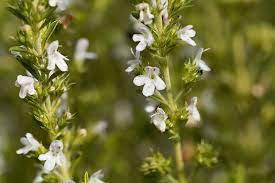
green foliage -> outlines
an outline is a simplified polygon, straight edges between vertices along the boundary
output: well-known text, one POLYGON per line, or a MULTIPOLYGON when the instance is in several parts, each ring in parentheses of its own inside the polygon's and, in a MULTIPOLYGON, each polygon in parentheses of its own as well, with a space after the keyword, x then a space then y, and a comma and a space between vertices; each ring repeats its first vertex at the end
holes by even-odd
POLYGON ((170 159, 166 159, 160 152, 156 152, 158 153, 155 153, 151 156, 146 158, 142 166, 141 167, 141 171, 145 174, 143 175, 158 176, 163 176, 167 175, 171 173, 171 161, 170 159))
POLYGON ((82 182, 83 183, 88 183, 89 181, 89 176, 88 172, 85 172, 84 179, 82 182))
POLYGON ((182 72, 183 74, 182 79, 185 84, 188 85, 195 83, 200 79, 200 76, 199 71, 197 67, 193 62, 189 61, 187 61, 184 65, 183 72, 182 72))
POLYGON ((197 161, 200 165, 205 166, 209 168, 213 167, 214 165, 218 163, 218 152, 215 150, 213 146, 203 141, 201 143, 197 145, 196 151, 196 157, 195 157, 197 161))

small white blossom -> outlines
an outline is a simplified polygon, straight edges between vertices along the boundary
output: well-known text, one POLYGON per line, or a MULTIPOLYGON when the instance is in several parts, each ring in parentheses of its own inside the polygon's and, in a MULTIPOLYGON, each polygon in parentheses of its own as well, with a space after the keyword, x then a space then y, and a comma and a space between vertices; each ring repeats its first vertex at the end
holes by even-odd
POLYGON ((83 61, 87 59, 89 60, 93 60, 97 58, 97 54, 92 52, 87 52, 89 45, 89 40, 85 38, 82 38, 78 40, 76 46, 74 55, 74 59, 77 61, 83 61))
POLYGON ((57 140, 56 140, 51 143, 48 153, 42 154, 37 158, 41 161, 45 161, 44 168, 47 171, 51 171, 57 166, 55 165, 61 166, 65 166, 67 162, 66 158, 63 152, 63 144, 61 141, 57 140))
POLYGON ((82 137, 86 137, 88 133, 86 129, 83 128, 78 130, 78 134, 82 137))
POLYGON ((94 134, 99 135, 103 135, 105 134, 108 127, 108 122, 103 120, 102 121, 98 121, 96 125, 94 126, 92 130, 94 134))
POLYGON ((20 139, 21 143, 25 146, 24 147, 16 151, 17 154, 26 154, 30 152, 31 151, 37 151, 39 149, 40 145, 40 143, 34 138, 32 134, 28 133, 25 136, 20 139))
POLYGON ((43 181, 43 174, 47 173, 43 170, 42 170, 38 171, 38 172, 35 177, 33 181, 33 183, 42 183, 43 181))
POLYGON ((155 15, 151 14, 149 4, 147 3, 141 3, 137 5, 136 4, 136 8, 139 12, 140 11, 139 17, 139 21, 144 22, 145 25, 148 25, 152 23, 153 21, 154 16, 155 15))
POLYGON ((164 82, 159 76, 160 72, 159 68, 155 67, 154 67, 149 66, 145 67, 145 74, 143 75, 136 76, 133 81, 133 83, 137 86, 143 86, 144 84, 143 90, 142 92, 144 96, 148 97, 153 95, 155 91, 155 89, 159 90, 163 90, 166 88, 166 84, 164 82))
POLYGON ((103 172, 101 171, 103 170, 100 170, 98 171, 93 174, 92 175, 89 179, 89 182, 87 183, 104 183, 104 181, 102 180, 104 176, 103 172))
POLYGON ((24 76, 21 75, 17 76, 17 79, 15 83, 15 86, 20 87, 19 97, 23 99, 24 98, 28 95, 27 94, 31 95, 35 95, 36 93, 36 91, 34 87, 35 80, 34 78, 29 76, 24 76))
POLYGON ((113 117, 114 121, 116 124, 116 125, 121 127, 126 125, 132 122, 133 120, 133 110, 132 103, 126 100, 123 100, 116 102, 114 106, 113 117))
POLYGON ((144 109, 147 113, 153 113, 156 109, 159 104, 160 103, 156 101, 149 98, 148 101, 149 101, 146 105, 144 109))
POLYGON ((56 7, 56 5, 58 9, 62 11, 64 11, 67 7, 69 3, 69 0, 49 0, 49 5, 52 7, 56 7))
POLYGON ((196 105, 197 105, 197 97, 193 97, 191 100, 191 101, 187 109, 189 113, 188 118, 188 122, 187 120, 186 126, 191 128, 194 127, 198 127, 200 124, 201 117, 196 105))
POLYGON ((217 107, 216 104, 213 90, 209 89, 207 89, 204 91, 203 92, 200 98, 201 98, 201 104, 206 108, 204 109, 208 111, 206 112, 213 113, 214 113, 217 107))
POLYGON ((168 117, 165 112, 162 108, 157 108, 156 113, 155 112, 152 116, 151 114, 151 121, 161 132, 165 132, 166 128, 166 123, 165 123, 168 117))
POLYGON ((132 54, 135 58, 132 60, 130 60, 126 63, 129 65, 127 69, 126 68, 125 72, 129 73, 133 71, 133 70, 137 68, 137 66, 141 64, 140 56, 140 52, 138 51, 137 50, 135 54, 131 48, 131 52, 132 54))
POLYGON ((196 46, 196 45, 195 41, 191 39, 191 38, 195 37, 196 33, 196 32, 197 31, 193 30, 193 25, 188 25, 183 28, 177 31, 177 34, 179 38, 187 43, 192 46, 196 46))
POLYGON ((211 70, 207 65, 202 59, 202 56, 203 52, 207 51, 208 50, 210 49, 206 49, 200 48, 198 51, 194 60, 194 63, 198 66, 200 70, 207 72, 211 71, 211 70))
POLYGON ((47 49, 48 59, 48 64, 47 69, 53 71, 51 70, 55 70, 56 65, 62 72, 64 72, 68 71, 68 66, 66 62, 64 62, 68 60, 68 59, 60 53, 58 52, 59 42, 58 40, 54 41, 49 45, 47 49))
POLYGON ((154 40, 153 36, 151 32, 148 28, 144 27, 140 27, 139 30, 141 34, 134 34, 133 37, 133 41, 135 42, 139 42, 137 46, 136 47, 136 51, 142 52, 147 46, 151 46, 153 44, 154 40))

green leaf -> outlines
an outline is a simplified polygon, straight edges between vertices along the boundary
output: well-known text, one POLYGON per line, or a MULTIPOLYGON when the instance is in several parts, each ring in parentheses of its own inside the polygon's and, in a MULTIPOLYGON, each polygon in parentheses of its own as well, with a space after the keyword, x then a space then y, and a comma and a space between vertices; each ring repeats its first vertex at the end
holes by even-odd
POLYGON ((57 20, 53 22, 48 25, 46 29, 47 29, 46 31, 42 36, 42 46, 44 47, 48 41, 51 36, 54 32, 56 28, 59 23, 57 20))
POLYGON ((10 6, 6 8, 8 9, 7 10, 17 17, 18 18, 22 20, 26 23, 29 24, 29 20, 25 16, 20 10, 15 8, 15 7, 10 6))
POLYGON ((86 170, 84 177, 84 182, 82 183, 88 183, 89 181, 89 175, 87 171, 86 170))
POLYGON ((19 61, 24 68, 29 72, 33 75, 32 76, 36 77, 34 78, 39 78, 39 74, 37 73, 37 69, 36 69, 32 67, 31 66, 28 62, 26 62, 23 58, 18 57, 16 58, 18 62, 19 61))

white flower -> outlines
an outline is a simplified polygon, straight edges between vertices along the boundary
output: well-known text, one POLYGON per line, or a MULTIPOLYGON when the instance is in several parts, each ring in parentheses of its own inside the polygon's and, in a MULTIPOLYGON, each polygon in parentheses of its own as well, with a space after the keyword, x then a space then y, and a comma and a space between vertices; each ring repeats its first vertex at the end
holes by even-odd
POLYGON ((155 112, 152 116, 151 114, 151 121, 161 132, 165 132, 166 128, 166 123, 165 123, 168 117, 165 112, 162 108, 157 108, 156 113, 155 112))
POLYGON ((89 46, 89 40, 85 38, 82 38, 77 41, 75 52, 74 55, 74 59, 77 61, 83 61, 87 59, 92 60, 97 58, 97 54, 92 52, 87 52, 87 50, 89 46))
POLYGON ((144 84, 143 90, 142 92, 144 96, 148 97, 153 95, 155 91, 155 89, 159 90, 163 90, 166 88, 166 84, 164 82, 159 76, 160 72, 159 68, 155 67, 154 67, 149 66, 145 67, 145 74, 143 75, 136 76, 133 81, 133 83, 137 86, 143 86, 144 84))
POLYGON ((145 25, 151 24, 154 21, 152 20, 154 17, 155 16, 151 14, 149 4, 147 3, 141 3, 137 5, 136 4, 136 8, 139 12, 140 11, 139 17, 139 21, 144 22, 145 25))
POLYGON ((137 46, 136 45, 136 50, 140 52, 144 50, 147 46, 151 46, 153 44, 154 40, 153 36, 149 29, 145 27, 144 28, 143 26, 138 28, 141 34, 134 34, 133 37, 133 41, 135 42, 139 42, 137 46))
POLYGON ((32 134, 28 133, 25 136, 27 137, 23 137, 20 139, 21 143, 26 147, 24 147, 16 151, 17 154, 26 154, 31 151, 37 151, 39 149, 40 145, 40 143, 34 138, 32 134))
POLYGON ((96 125, 94 126, 92 130, 94 134, 99 135, 103 135, 105 134, 108 127, 108 122, 103 120, 102 121, 98 121, 96 125))
POLYGON ((20 87, 19 97, 23 99, 24 98, 28 95, 26 94, 32 95, 36 94, 36 91, 34 87, 35 80, 34 78, 29 76, 25 76, 19 75, 18 77, 17 75, 17 79, 15 83, 15 86, 20 87))
POLYGON ((126 100, 121 100, 117 102, 116 102, 114 106, 113 117, 114 121, 116 124, 116 125, 121 127, 130 123, 133 121, 133 110, 132 103, 126 100))
POLYGON ((68 71, 68 67, 66 62, 64 62, 68 60, 67 58, 57 51, 59 46, 59 43, 57 39, 56 41, 54 41, 49 45, 47 49, 48 59, 48 64, 47 69, 52 71, 53 70, 54 70, 56 66, 63 72, 68 71))
POLYGON ((144 109, 147 113, 153 113, 156 109, 159 104, 160 103, 156 101, 149 98, 148 101, 149 101, 146 105, 144 109))
POLYGON ((52 171, 55 167, 56 165, 61 166, 65 166, 67 162, 66 158, 63 152, 63 144, 61 141, 57 140, 56 140, 51 143, 48 153, 42 154, 37 158, 41 161, 45 161, 44 168, 47 171, 52 171))
POLYGON ((195 37, 196 33, 195 29, 194 31, 193 29, 193 25, 188 25, 183 28, 177 31, 177 33, 178 37, 187 43, 192 46, 196 46, 196 45, 195 41, 191 39, 191 38, 195 37))
POLYGON ((200 70, 207 72, 211 71, 211 70, 207 65, 202 59, 201 56, 202 58, 202 53, 210 49, 206 49, 200 48, 198 51, 194 60, 194 63, 198 66, 200 70))
POLYGON ((129 73, 131 72, 136 68, 137 68, 138 65, 141 64, 140 56, 140 52, 138 51, 137 50, 135 54, 131 48, 131 51, 132 55, 136 58, 132 60, 130 60, 126 63, 129 65, 127 69, 124 71, 129 73))
POLYGON ((103 170, 100 170, 98 171, 93 174, 92 175, 89 179, 89 182, 87 183, 104 183, 104 181, 102 181, 102 180, 104 176, 103 172, 101 171, 103 170))
POLYGON ((197 106, 197 97, 193 97, 191 100, 191 101, 188 107, 187 108, 187 109, 189 113, 188 118, 188 120, 186 124, 187 127, 198 127, 200 124, 200 120, 201 120, 199 111, 198 110, 196 104, 197 106))
POLYGON ((33 183, 42 183, 43 181, 43 174, 47 173, 43 170, 40 171, 39 170, 35 177, 33 181, 33 183))
POLYGON ((203 92, 200 98, 201 98, 201 104, 206 108, 204 109, 208 111, 206 112, 213 113, 214 113, 216 109, 217 105, 216 107, 215 99, 213 91, 214 90, 208 89, 204 91, 203 92))
POLYGON ((49 5, 52 7, 56 7, 56 5, 58 9, 62 11, 64 11, 68 5, 69 3, 69 1, 67 0, 49 0, 49 5))

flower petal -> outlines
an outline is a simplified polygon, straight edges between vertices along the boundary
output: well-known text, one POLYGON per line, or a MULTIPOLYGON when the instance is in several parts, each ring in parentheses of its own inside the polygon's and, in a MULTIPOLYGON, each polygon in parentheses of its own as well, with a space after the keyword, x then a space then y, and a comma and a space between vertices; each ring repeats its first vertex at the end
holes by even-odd
POLYGON ((143 41, 142 41, 136 46, 136 50, 140 52, 144 50, 145 50, 146 46, 147 46, 145 42, 143 41))
POLYGON ((49 45, 47 49, 48 56, 49 55, 50 55, 54 54, 57 50, 59 46, 59 41, 57 40, 55 41, 54 41, 51 43, 49 45))
POLYGON ((187 43, 192 46, 196 46, 196 44, 194 40, 193 40, 189 37, 185 35, 183 35, 182 34, 181 39, 187 43))
POLYGON ((36 94, 36 91, 33 85, 29 85, 31 86, 28 86, 27 90, 28 88, 28 94, 31 95, 32 95, 36 94))
POLYGON ((165 121, 161 121, 157 122, 154 122, 154 124, 161 132, 165 132, 166 128, 166 124, 165 121))
POLYGON ((129 73, 133 71, 134 70, 136 66, 134 65, 130 65, 129 67, 125 69, 125 72, 129 73))
POLYGON ((23 99, 27 96, 27 91, 26 87, 22 87, 20 89, 19 96, 22 100, 23 99))
POLYGON ((156 76, 154 81, 155 83, 156 89, 159 90, 164 90, 166 87, 166 85, 164 81, 158 76, 156 76))
POLYGON ((20 137, 20 142, 24 145, 26 146, 30 144, 27 138, 26 137, 22 137, 21 139, 20 137))
POLYGON ((188 30, 187 32, 186 30, 186 35, 188 35, 190 37, 195 37, 196 33, 196 31, 194 30, 188 30))
POLYGON ((150 80, 146 82, 143 88, 143 91, 142 92, 145 97, 148 97, 153 95, 155 90, 155 85, 153 81, 151 80, 150 80))
POLYGON ((210 67, 202 60, 200 60, 198 64, 199 68, 203 71, 209 72, 210 71, 211 71, 210 67))
POLYGON ((52 156, 53 157, 49 157, 46 161, 44 165, 45 170, 50 171, 51 171, 55 168, 56 162, 56 158, 52 156))
POLYGON ((200 48, 197 53, 195 59, 196 60, 201 60, 202 56, 202 54, 204 51, 204 49, 202 48, 200 48))
POLYGON ((64 61, 65 57, 59 53, 59 57, 57 61, 56 59, 56 64, 59 69, 63 72, 69 71, 68 70, 68 66, 66 62, 64 61))
POLYGON ((133 40, 134 42, 138 42, 142 41, 142 43, 145 39, 143 35, 141 34, 134 34, 133 36, 133 40))
POLYGON ((17 154, 26 154, 30 151, 31 151, 30 147, 28 146, 24 146, 26 147, 21 148, 16 151, 17 154))
POLYGON ((52 153, 48 152, 44 154, 40 154, 38 158, 40 161, 44 161, 48 159, 49 158, 51 158, 51 154, 52 153))
POLYGON ((86 60, 87 59, 91 59, 89 60, 97 59, 97 54, 92 52, 86 52, 84 56, 86 60))
POLYGON ((136 76, 133 81, 133 82, 136 86, 140 86, 144 85, 147 80, 148 79, 146 75, 138 75, 140 76, 136 76))
POLYGON ((52 56, 48 56, 48 64, 47 69, 51 71, 55 70, 55 62, 56 58, 52 56))

